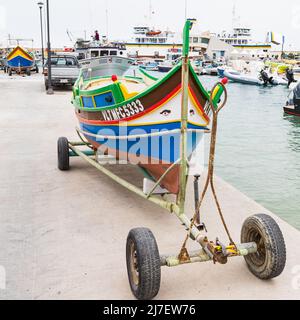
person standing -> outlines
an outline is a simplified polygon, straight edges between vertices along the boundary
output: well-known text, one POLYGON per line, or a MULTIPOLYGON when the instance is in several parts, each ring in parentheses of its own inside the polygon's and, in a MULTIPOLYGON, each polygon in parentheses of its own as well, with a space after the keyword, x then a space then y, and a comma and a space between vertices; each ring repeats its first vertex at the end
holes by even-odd
POLYGON ((288 88, 289 88, 291 83, 296 82, 297 82, 294 77, 294 74, 292 69, 291 68, 287 68, 286 72, 286 76, 288 81, 288 88))
POLYGON ((94 40, 96 41, 100 41, 100 36, 97 30, 95 31, 94 40))

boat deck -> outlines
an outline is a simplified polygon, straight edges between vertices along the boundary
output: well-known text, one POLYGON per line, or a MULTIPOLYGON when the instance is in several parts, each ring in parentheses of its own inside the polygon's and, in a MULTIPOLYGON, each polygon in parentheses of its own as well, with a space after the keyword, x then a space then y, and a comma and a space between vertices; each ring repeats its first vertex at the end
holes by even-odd
MULTIPOLYGON (((141 92, 147 87, 146 84, 145 84, 141 82, 129 79, 120 78, 118 81, 126 87, 129 92, 141 92)), ((114 82, 110 79, 104 79, 106 80, 101 79, 100 80, 96 80, 92 82, 91 82, 86 86, 82 88, 85 90, 96 90, 113 84, 114 82)))

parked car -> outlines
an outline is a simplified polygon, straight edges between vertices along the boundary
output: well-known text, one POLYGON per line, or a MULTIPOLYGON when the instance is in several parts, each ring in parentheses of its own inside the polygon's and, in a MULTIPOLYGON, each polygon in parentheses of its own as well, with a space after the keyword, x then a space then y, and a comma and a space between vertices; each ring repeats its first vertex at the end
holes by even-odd
MULTIPOLYGON (((64 86, 68 86, 66 85, 73 86, 76 81, 78 77, 80 69, 79 63, 75 55, 65 54, 55 55, 51 56, 51 83, 53 87, 64 86)), ((48 62, 46 62, 44 72, 45 88, 48 89, 48 62)))

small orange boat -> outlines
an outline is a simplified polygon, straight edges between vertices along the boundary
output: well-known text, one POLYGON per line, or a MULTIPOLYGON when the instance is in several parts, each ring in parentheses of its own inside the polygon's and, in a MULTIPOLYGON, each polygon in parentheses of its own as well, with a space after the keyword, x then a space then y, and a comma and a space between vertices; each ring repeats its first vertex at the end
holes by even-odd
POLYGON ((161 34, 161 31, 160 30, 154 31, 156 30, 152 30, 146 33, 147 36, 155 36, 161 34))

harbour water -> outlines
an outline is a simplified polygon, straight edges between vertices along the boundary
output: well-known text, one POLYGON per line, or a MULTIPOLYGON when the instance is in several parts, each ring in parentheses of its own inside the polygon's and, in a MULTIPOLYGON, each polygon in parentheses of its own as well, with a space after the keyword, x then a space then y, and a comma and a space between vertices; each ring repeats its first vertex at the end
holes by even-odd
MULTIPOLYGON (((263 87, 229 83, 227 87, 229 95, 228 105, 220 113, 216 162, 216 173, 228 182, 265 207, 272 211, 295 227, 300 230, 300 124, 300 118, 284 115, 283 108, 289 91, 285 86, 271 87, 263 87)), ((217 77, 201 76, 201 81, 208 90, 218 79, 217 77)), ((155 76, 162 76, 158 72, 155 76)))
MULTIPOLYGON (((289 90, 282 86, 267 88, 237 84, 228 85, 229 99, 227 107, 223 112, 219 128, 218 153, 216 162, 217 166, 217 173, 227 181, 264 206, 300 230, 300 159, 299 155, 300 149, 300 119, 296 117, 283 115, 283 108, 289 90)), ((207 79, 208 83, 216 80, 207 79)))

